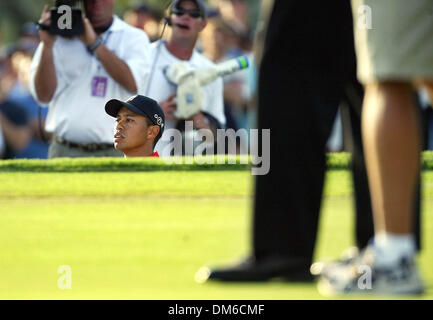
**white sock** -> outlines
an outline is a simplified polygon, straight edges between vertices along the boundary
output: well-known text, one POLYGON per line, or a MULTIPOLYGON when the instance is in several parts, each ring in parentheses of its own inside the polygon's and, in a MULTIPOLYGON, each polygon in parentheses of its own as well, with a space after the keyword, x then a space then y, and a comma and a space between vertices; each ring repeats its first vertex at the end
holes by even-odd
POLYGON ((374 247, 376 251, 376 256, 375 263, 380 266, 390 266, 394 265, 399 262, 401 258, 406 257, 411 258, 415 255, 416 249, 415 242, 414 238, 412 234, 394 234, 385 232, 381 232, 374 236, 374 247))

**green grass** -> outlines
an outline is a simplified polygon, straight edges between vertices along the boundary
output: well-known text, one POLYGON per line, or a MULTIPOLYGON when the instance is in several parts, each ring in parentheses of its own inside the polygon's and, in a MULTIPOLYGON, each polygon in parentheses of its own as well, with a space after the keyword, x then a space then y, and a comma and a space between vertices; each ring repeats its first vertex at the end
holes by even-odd
MULTIPOLYGON (((127 172, 24 172, 27 170, 0 173, 0 299, 321 299, 314 284, 292 284, 277 282, 261 284, 198 284, 192 279, 198 268, 204 265, 223 265, 235 261, 248 252, 250 242, 251 204, 253 179, 248 169, 227 171, 171 171, 127 172), (56 271, 60 265, 69 265, 72 269, 72 290, 61 291, 57 286, 59 275, 56 271)), ((332 170, 328 172, 316 257, 336 257, 352 243, 353 232, 352 185, 349 172, 344 170, 332 170)), ((423 209, 423 252, 420 258, 420 266, 429 288, 423 299, 433 299, 433 267, 433 173, 427 170, 424 174, 423 209)))
MULTIPOLYGON (((251 160, 246 156, 206 156, 202 157, 183 157, 159 158, 84 158, 80 159, 72 158, 54 159, 49 161, 36 159, 30 160, 12 160, 0 161, 0 172, 75 172, 114 172, 161 171, 232 171, 247 170, 249 167, 248 162, 251 160), (167 159, 171 159, 171 163, 166 163, 167 159)), ((329 169, 336 170, 348 170, 351 158, 349 153, 331 153, 327 155, 327 165, 329 169)), ((421 165, 424 170, 433 170, 433 151, 425 151, 421 159, 421 165)))
MULTIPOLYGON (((52 159, 48 161, 39 159, 25 160, 12 160, 0 161, 0 172, 125 172, 148 171, 216 171, 236 171, 248 169, 250 160, 249 156, 205 156, 201 157, 181 157, 159 158, 75 158, 52 159), (172 163, 167 163, 168 159, 172 163)), ((346 153, 333 153, 328 155, 327 160, 328 167, 332 169, 347 169, 350 163, 350 155, 346 153)), ((433 165, 433 155, 431 160, 426 154, 424 163, 433 165)))

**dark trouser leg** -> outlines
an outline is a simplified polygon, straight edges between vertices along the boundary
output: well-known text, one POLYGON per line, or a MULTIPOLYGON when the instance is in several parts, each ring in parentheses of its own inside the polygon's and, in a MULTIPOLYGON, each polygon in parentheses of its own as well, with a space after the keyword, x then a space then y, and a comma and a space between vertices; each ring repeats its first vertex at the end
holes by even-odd
MULTIPOLYGON (((325 145, 331 129, 340 98, 341 90, 339 83, 333 78, 310 69, 297 70, 292 61, 287 61, 287 52, 281 48, 283 42, 288 40, 279 39, 280 31, 283 38, 289 36, 284 34, 287 16, 280 10, 274 10, 268 30, 268 40, 264 49, 259 78, 259 129, 271 128, 271 167, 268 175, 256 177, 253 230, 253 242, 254 254, 257 259, 272 257, 285 257, 298 260, 308 269, 311 263, 317 231, 325 169, 325 145), (270 33, 275 38, 269 41, 270 33)), ((280 1, 280 7, 286 6, 280 1)))
MULTIPOLYGON (((271 167, 269 175, 256 177, 256 191, 254 217, 254 251, 256 258, 275 256, 285 257, 302 260, 307 268, 311 263, 317 231, 325 169, 325 145, 331 129, 338 103, 338 96, 336 91, 327 93, 334 96, 334 101, 326 105, 319 106, 315 100, 306 98, 308 90, 304 91, 295 86, 290 91, 290 101, 282 106, 287 109, 276 117, 268 111, 271 106, 281 105, 282 101, 278 99, 277 93, 280 89, 288 92, 287 88, 280 87, 277 80, 271 82, 260 99, 260 103, 268 107, 259 109, 259 128, 271 128, 271 167), (329 109, 319 129, 311 113, 317 113, 317 108, 329 109)), ((327 100, 325 96, 319 96, 317 91, 315 97, 327 100)), ((293 85, 300 79, 293 80, 293 85)))
POLYGON ((355 204, 355 238, 357 247, 361 249, 367 246, 368 242, 374 234, 373 216, 369 189, 362 144, 361 125, 361 111, 364 92, 361 84, 355 80, 345 86, 345 100, 342 105, 341 112, 345 149, 352 154, 352 159, 351 168, 353 177, 355 204))
POLYGON ((253 230, 253 253, 258 260, 270 257, 281 257, 297 261, 308 271, 312 260, 317 232, 325 170, 325 145, 330 133, 342 92, 343 77, 337 71, 343 58, 337 55, 345 50, 334 51, 343 45, 343 39, 347 38, 350 45, 350 34, 342 34, 347 21, 342 21, 341 16, 350 17, 350 10, 344 1, 315 5, 293 1, 280 1, 276 0, 267 33, 259 75, 259 129, 271 128, 271 167, 268 175, 256 177, 253 230), (324 25, 328 26, 326 30, 320 27, 324 25))
MULTIPOLYGON (((352 24, 350 4, 347 0, 337 0, 329 2, 314 2, 291 0, 275 0, 263 47, 257 47, 256 57, 260 63, 258 86, 258 129, 271 129, 270 154, 270 172, 266 175, 256 177, 253 223, 252 250, 253 259, 248 259, 233 267, 210 270, 209 279, 228 281, 259 281, 279 277, 301 281, 311 280, 310 268, 315 246, 325 171, 325 146, 332 127, 348 73, 355 73, 352 24)), ((269 0, 263 0, 264 8, 270 8, 269 0)), ((263 150, 259 138, 259 150, 263 150)))

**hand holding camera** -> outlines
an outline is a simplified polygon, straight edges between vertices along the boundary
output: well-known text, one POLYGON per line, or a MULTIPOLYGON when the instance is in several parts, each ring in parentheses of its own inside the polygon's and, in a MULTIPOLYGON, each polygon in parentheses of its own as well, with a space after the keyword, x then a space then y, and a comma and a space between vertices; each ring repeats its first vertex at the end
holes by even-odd
POLYGON ((98 36, 97 35, 95 31, 88 18, 84 16, 82 16, 82 19, 84 27, 84 32, 79 38, 86 46, 90 46, 96 42, 98 36))
POLYGON ((54 36, 58 35, 64 37, 69 38, 82 35, 84 32, 83 11, 75 5, 81 2, 76 0, 57 0, 55 7, 49 9, 47 5, 45 5, 41 18, 37 23, 40 30, 45 32, 54 36))
POLYGON ((45 5, 40 19, 38 23, 39 27, 39 33, 40 39, 44 44, 44 45, 52 47, 54 43, 56 40, 57 36, 50 33, 49 29, 51 25, 51 13, 49 9, 48 5, 45 5))
POLYGON ((63 5, 49 9, 48 5, 45 5, 40 19, 38 22, 40 38, 45 45, 52 47, 57 37, 57 35, 68 38, 76 36, 88 47, 95 43, 97 39, 97 35, 87 17, 85 17, 80 8, 70 7, 63 5))

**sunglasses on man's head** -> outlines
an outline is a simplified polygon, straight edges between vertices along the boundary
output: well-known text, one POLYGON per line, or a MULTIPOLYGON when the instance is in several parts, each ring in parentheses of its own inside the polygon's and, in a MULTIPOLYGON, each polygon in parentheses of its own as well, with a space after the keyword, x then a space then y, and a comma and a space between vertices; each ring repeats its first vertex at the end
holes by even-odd
POLYGON ((172 13, 178 16, 184 16, 182 15, 187 14, 192 18, 199 18, 203 16, 199 10, 190 10, 179 8, 180 9, 176 9, 172 10, 172 13))

